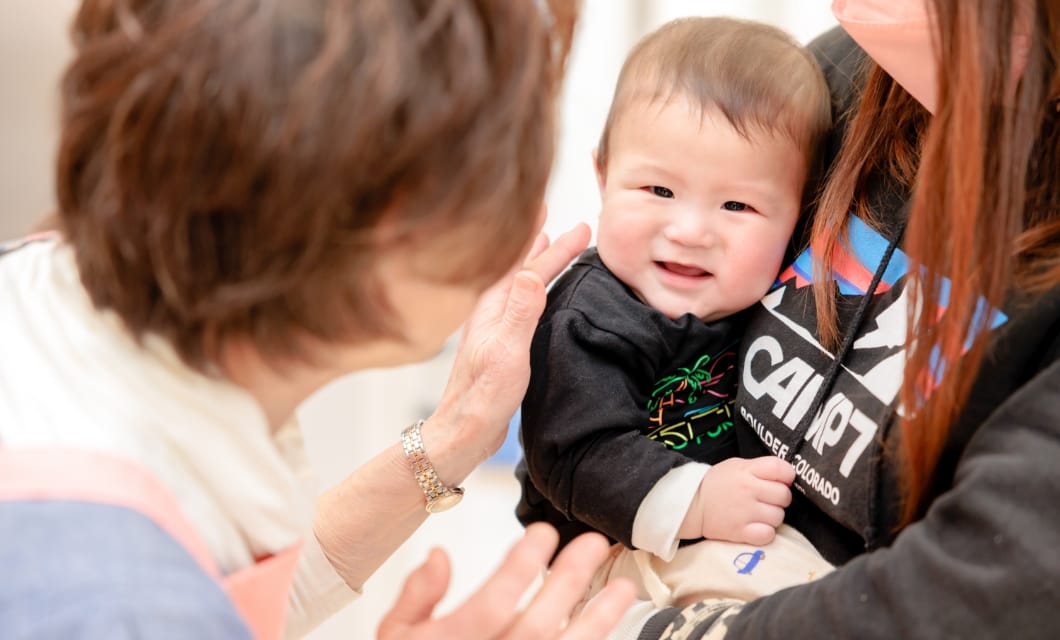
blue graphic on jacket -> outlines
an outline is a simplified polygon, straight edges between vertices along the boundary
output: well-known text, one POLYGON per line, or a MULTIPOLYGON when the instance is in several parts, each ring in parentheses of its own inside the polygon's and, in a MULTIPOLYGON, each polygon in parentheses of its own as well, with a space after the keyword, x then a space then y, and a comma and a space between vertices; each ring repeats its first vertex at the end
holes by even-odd
MULTIPOLYGON (((863 349, 886 349, 893 363, 900 363, 905 348, 907 312, 909 303, 904 278, 909 273, 909 258, 900 248, 895 248, 874 292, 887 307, 875 313, 875 326, 866 327, 852 346, 855 351, 863 349)), ((862 297, 869 291, 875 272, 888 250, 889 241, 858 218, 852 218, 849 225, 848 244, 839 246, 833 262, 833 276, 841 296, 862 297)), ((814 307, 806 298, 810 293, 810 287, 814 282, 812 249, 807 248, 781 273, 773 290, 764 297, 762 303, 769 311, 823 351, 828 352, 816 338, 814 316, 806 311, 814 307)), ((988 330, 995 330, 1009 320, 1007 315, 980 297, 975 313, 974 327, 985 317, 989 317, 988 330)), ((942 278, 939 299, 939 312, 944 313, 950 302, 951 280, 942 278)), ((876 393, 884 403, 894 398, 891 391, 876 393)), ((973 332, 966 340, 965 349, 969 348, 978 334, 973 332)), ((933 366, 937 383, 942 374, 941 367, 933 366)), ((859 376, 871 378, 871 372, 862 371, 859 376)), ((933 365, 938 365, 938 352, 936 348, 933 365)), ((882 357, 870 361, 877 363, 885 362, 882 357)), ((895 378, 892 373, 882 377, 895 378)))

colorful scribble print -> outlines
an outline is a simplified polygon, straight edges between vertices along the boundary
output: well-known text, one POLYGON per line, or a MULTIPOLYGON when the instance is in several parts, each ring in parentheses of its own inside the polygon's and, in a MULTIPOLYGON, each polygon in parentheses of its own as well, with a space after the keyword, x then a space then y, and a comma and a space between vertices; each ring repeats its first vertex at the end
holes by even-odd
POLYGON ((649 439, 655 440, 674 450, 682 450, 692 445, 703 445, 705 441, 717 438, 733 426, 732 407, 735 391, 735 351, 725 350, 720 355, 702 355, 691 366, 678 368, 674 373, 663 378, 656 383, 647 405, 649 426, 646 435, 649 439))

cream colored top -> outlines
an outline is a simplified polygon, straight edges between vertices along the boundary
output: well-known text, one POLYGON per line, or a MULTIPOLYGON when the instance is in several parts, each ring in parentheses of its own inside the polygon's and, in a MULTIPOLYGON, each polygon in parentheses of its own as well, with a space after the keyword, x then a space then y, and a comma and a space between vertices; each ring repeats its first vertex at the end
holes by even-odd
POLYGON ((246 391, 226 381, 207 377, 184 366, 166 341, 153 336, 138 346, 113 313, 95 310, 80 283, 71 248, 55 241, 35 242, 0 258, 0 442, 7 447, 69 446, 127 457, 149 468, 174 494, 225 573, 250 565, 256 557, 278 551, 301 539, 306 542, 290 599, 288 637, 299 637, 353 599, 357 594, 344 583, 323 555, 311 531, 316 485, 296 423, 271 434, 260 406, 246 391))

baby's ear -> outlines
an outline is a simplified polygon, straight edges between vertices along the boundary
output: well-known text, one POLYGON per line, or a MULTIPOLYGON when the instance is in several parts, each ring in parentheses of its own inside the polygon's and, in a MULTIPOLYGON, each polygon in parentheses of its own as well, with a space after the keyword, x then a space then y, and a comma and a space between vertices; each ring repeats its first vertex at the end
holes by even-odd
POLYGON ((601 166, 599 155, 599 149, 595 146, 592 151, 592 156, 593 166, 602 200, 606 185, 606 168, 601 166))

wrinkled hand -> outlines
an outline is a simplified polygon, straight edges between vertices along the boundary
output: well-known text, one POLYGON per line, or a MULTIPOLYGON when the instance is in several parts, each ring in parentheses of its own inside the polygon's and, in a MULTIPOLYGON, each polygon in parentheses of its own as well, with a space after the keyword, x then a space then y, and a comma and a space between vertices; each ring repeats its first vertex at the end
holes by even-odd
MULTIPOLYGON (((586 225, 580 224, 550 243, 544 234, 538 236, 525 262, 484 293, 464 328, 451 374, 438 409, 428 422, 433 438, 448 438, 453 445, 440 450, 459 450, 470 459, 454 462, 450 476, 458 479, 495 452, 503 442, 509 422, 522 400, 529 382, 529 353, 531 340, 546 301, 546 286, 587 246, 591 233, 586 225)), ((435 466, 449 466, 445 460, 435 460, 435 466)))
POLYGON ((774 456, 765 456, 753 459, 732 458, 713 465, 704 477, 678 534, 681 539, 706 538, 761 546, 770 543, 775 537, 776 529, 784 520, 784 510, 791 502, 790 486, 796 476, 792 465, 774 456))
POLYGON ((523 610, 518 609, 524 593, 542 573, 557 544, 558 536, 552 527, 541 523, 529 526, 526 535, 512 547, 499 569, 465 602, 448 615, 432 618, 432 612, 445 593, 449 580, 448 560, 442 551, 435 549, 423 565, 410 574, 396 603, 383 619, 378 630, 379 640, 433 640, 443 638, 458 638, 462 640, 501 640, 532 639, 595 640, 605 636, 614 626, 631 603, 634 595, 632 584, 621 580, 608 585, 574 621, 568 622, 572 609, 581 601, 596 569, 607 556, 609 548, 606 540, 597 534, 586 534, 572 541, 561 553, 530 602, 523 610))

